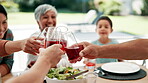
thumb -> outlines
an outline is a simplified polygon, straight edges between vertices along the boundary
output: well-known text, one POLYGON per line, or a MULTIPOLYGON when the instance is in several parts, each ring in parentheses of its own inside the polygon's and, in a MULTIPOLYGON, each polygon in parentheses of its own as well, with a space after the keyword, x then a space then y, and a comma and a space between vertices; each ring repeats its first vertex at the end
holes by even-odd
POLYGON ((88 54, 90 53, 90 49, 86 48, 85 48, 81 51, 80 51, 79 55, 82 57, 84 57, 88 54))
POLYGON ((79 56, 84 57, 83 49, 79 54, 79 56))

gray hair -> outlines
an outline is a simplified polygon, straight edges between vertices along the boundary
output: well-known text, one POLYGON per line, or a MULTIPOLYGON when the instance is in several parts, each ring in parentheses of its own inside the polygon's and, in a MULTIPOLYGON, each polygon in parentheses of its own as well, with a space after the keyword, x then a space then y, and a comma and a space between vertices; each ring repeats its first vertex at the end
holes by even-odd
POLYGON ((39 5, 35 10, 35 14, 34 12, 35 18, 38 22, 39 21, 41 16, 42 15, 46 13, 46 12, 50 10, 51 11, 55 12, 55 13, 57 17, 57 10, 55 9, 56 8, 51 5, 47 4, 41 4, 43 5, 39 5))

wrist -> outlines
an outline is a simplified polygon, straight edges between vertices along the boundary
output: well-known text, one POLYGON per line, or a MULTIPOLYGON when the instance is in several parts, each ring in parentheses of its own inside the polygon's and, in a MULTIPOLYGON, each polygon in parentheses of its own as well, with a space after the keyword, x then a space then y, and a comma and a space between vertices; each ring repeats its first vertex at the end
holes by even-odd
POLYGON ((100 58, 104 55, 102 54, 106 54, 104 52, 105 47, 103 46, 99 46, 96 51, 97 57, 95 58, 100 58))
POLYGON ((22 39, 24 40, 18 40, 20 46, 18 47, 22 50, 24 50, 25 43, 26 39, 22 39))
POLYGON ((51 59, 47 59, 49 58, 45 56, 39 56, 38 58, 39 62, 38 60, 39 64, 41 62, 42 65, 43 63, 46 67, 51 68, 52 64, 50 60, 51 59))

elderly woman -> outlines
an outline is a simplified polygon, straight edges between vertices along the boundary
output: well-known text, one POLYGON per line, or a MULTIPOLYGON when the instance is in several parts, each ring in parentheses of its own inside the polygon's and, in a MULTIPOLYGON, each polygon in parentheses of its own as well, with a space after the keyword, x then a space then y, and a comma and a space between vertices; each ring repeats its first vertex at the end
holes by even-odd
MULTIPOLYGON (((0 6, 0 40, 3 40, 1 39, 6 40, 11 40, 12 42, 13 38, 13 35, 11 30, 9 29, 8 28, 7 17, 7 13, 5 9, 1 4, 0 6)), ((13 62, 13 54, 6 56, 1 57, 3 56, 0 56, 0 72, 2 76, 6 75, 7 74, 11 71, 14 60, 13 62)))
MULTIPOLYGON (((42 30, 43 32, 44 28, 49 27, 55 27, 56 25, 57 10, 55 9, 56 8, 48 4, 41 4, 43 5, 39 5, 35 10, 35 14, 34 12, 35 18, 39 26, 40 32, 37 32, 34 33, 30 36, 36 36, 37 37, 40 33, 42 30)), ((39 57, 37 56, 33 56, 35 55, 28 54, 28 58, 27 65, 29 67, 31 67, 37 59, 39 57)), ((71 65, 68 61, 67 57, 63 55, 63 58, 62 58, 57 66, 62 66, 60 65, 65 66, 71 66, 71 65)))

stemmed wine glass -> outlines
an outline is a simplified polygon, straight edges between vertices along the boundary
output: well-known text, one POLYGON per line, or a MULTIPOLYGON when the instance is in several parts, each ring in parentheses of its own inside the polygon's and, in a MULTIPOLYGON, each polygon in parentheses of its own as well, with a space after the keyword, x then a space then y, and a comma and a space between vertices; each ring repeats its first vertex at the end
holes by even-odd
POLYGON ((80 55, 79 57, 79 53, 84 47, 81 45, 77 45, 77 42, 76 38, 72 32, 68 32, 64 33, 61 33, 64 35, 62 35, 67 42, 67 44, 65 48, 66 53, 70 62, 73 63, 77 62, 76 61, 81 59, 80 55))
POLYGON ((47 27, 49 28, 45 28, 43 31, 41 35, 44 35, 45 38, 44 43, 44 47, 47 48, 47 47, 52 45, 55 44, 61 44, 62 46, 62 48, 60 49, 64 50, 64 48, 67 44, 67 42, 63 39, 62 38, 62 33, 60 29, 56 27, 47 27))
POLYGON ((84 48, 82 45, 77 45, 77 41, 76 38, 72 32, 67 31, 67 28, 65 28, 65 31, 62 31, 61 28, 62 27, 64 26, 60 26, 58 27, 49 27, 44 29, 41 35, 44 35, 45 36, 44 47, 46 48, 51 45, 56 44, 61 44, 62 46, 62 48, 61 49, 66 52, 66 56, 67 55, 70 62, 73 63, 78 62, 76 61, 81 60, 82 57, 79 56, 79 52, 84 48))

